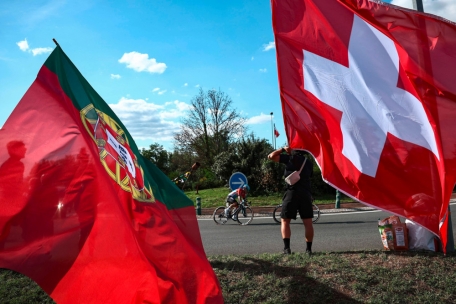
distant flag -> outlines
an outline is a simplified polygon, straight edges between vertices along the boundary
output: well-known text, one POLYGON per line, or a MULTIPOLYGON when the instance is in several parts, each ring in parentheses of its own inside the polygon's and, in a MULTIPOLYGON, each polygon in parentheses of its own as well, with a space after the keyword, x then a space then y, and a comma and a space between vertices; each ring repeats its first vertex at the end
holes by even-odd
POLYGON ((217 278, 204 252, 193 203, 153 164, 141 156, 131 136, 116 115, 84 78, 58 45, 41 68, 37 77, 2 128, 0 138, 0 268, 8 268, 28 276, 35 281, 58 303, 222 303, 223 299, 217 278))
POLYGON ((352 197, 364 203, 407 218, 421 225, 440 237, 444 249, 447 243, 448 205, 456 179, 456 106, 454 76, 456 68, 456 25, 441 18, 393 6, 379 1, 357 0, 272 0, 273 27, 275 36, 280 92, 287 138, 291 148, 308 150, 316 159, 327 182, 352 197))
POLYGON ((274 135, 276 138, 279 137, 280 134, 277 130, 275 126, 275 123, 274 125, 274 135))

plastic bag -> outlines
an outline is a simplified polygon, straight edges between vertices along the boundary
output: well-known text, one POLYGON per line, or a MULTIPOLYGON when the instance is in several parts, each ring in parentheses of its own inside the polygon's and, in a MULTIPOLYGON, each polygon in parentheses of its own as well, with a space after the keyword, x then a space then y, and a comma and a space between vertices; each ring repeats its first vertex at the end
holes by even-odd
POLYGON ((381 225, 380 220, 378 226, 384 250, 393 250, 394 248, 394 238, 392 229, 392 225, 383 223, 381 225))
POLYGON ((435 239, 434 234, 425 228, 417 224, 410 220, 406 219, 405 223, 408 229, 409 233, 409 250, 424 250, 437 251, 436 248, 437 248, 435 239))

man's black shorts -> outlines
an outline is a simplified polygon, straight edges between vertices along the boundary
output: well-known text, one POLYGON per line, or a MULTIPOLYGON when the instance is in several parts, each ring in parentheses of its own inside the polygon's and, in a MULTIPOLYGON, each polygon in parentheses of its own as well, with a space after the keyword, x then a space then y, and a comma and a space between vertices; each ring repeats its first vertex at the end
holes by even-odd
POLYGON ((283 197, 282 204, 281 218, 288 219, 296 219, 297 213, 298 211, 302 219, 313 218, 313 214, 312 199, 310 192, 303 190, 292 190, 288 189, 285 193, 283 197))

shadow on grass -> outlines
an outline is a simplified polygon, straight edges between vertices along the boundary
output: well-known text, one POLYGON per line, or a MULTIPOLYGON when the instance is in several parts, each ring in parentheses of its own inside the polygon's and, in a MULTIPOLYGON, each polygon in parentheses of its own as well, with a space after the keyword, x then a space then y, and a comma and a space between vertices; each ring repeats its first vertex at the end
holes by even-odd
POLYGON ((454 273, 448 269, 454 269, 456 253, 452 251, 446 255, 438 252, 424 251, 396 251, 359 250, 355 251, 331 252, 318 252, 310 258, 301 253, 285 256, 274 254, 268 254, 237 256, 213 256, 208 258, 221 284, 225 303, 363 303, 368 302, 379 303, 454 303, 455 290, 454 285, 454 273))
POLYGON ((241 257, 236 260, 229 260, 223 261, 224 257, 213 257, 211 264, 216 272, 222 286, 225 303, 361 303, 345 294, 316 280, 309 274, 306 265, 312 259, 302 254, 288 256, 274 255, 272 262, 250 256, 241 257), (291 263, 296 265, 282 265, 281 261, 285 261, 292 260, 291 263))

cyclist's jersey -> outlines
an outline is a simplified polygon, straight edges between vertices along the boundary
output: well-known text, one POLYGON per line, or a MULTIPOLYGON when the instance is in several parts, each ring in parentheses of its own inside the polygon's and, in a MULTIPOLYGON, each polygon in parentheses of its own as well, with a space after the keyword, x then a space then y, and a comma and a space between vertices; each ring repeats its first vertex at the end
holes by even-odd
POLYGON ((246 192, 244 188, 239 188, 229 193, 228 196, 230 196, 234 198, 235 200, 238 197, 242 197, 240 198, 245 199, 246 197, 246 192))

